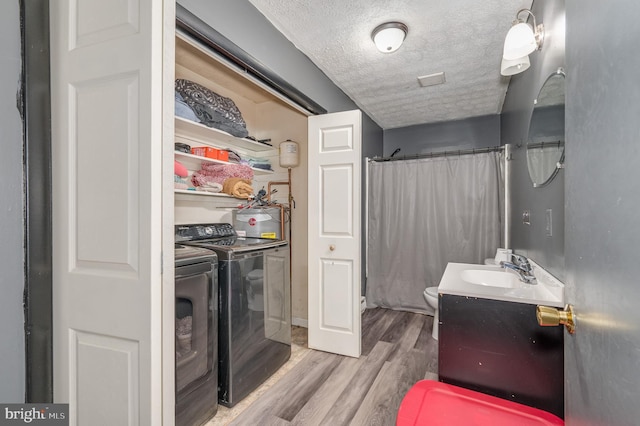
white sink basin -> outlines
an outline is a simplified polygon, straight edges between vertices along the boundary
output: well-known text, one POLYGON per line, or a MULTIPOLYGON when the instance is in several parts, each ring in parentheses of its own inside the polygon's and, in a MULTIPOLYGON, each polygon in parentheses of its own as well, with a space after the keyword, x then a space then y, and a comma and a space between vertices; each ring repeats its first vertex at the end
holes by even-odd
POLYGON ((531 304, 541 304, 558 307, 564 307, 564 285, 558 280, 538 265, 531 261, 533 273, 537 281, 533 284, 522 282, 516 272, 491 265, 466 264, 458 263, 448 263, 438 288, 439 293, 531 304))
POLYGON ((461 278, 461 279, 469 283, 479 285, 506 288, 515 288, 519 286, 519 277, 514 273, 502 269, 497 271, 493 270, 465 269, 459 273, 461 278))

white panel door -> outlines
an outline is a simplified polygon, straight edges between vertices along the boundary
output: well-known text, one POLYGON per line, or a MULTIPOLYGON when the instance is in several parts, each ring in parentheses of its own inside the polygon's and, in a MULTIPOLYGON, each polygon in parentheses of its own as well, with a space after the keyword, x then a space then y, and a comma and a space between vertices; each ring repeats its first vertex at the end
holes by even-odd
POLYGON ((308 286, 309 321, 308 340, 310 348, 359 358, 361 350, 360 284, 361 244, 361 214, 360 210, 361 188, 361 112, 357 110, 309 117, 308 153, 309 171, 308 286))
MULTIPOLYGON (((162 363, 162 314, 163 182, 164 146, 172 146, 171 136, 163 132, 163 108, 169 95, 163 92, 163 46, 165 21, 173 23, 173 3, 151 0, 51 0, 50 5, 52 113, 53 239, 53 319, 54 401, 70 403, 70 425, 147 425, 163 423, 163 376, 168 376, 162 363)), ((173 383, 170 379, 167 391, 172 396, 173 383)), ((165 420, 172 425, 173 417, 165 420)))

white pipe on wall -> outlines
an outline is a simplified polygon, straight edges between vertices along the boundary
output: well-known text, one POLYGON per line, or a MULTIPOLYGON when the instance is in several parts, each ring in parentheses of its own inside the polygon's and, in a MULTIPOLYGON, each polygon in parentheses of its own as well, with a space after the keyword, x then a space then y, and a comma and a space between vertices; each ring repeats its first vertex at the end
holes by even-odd
POLYGON ((365 171, 364 192, 365 190, 364 208, 364 212, 365 232, 364 237, 365 247, 364 251, 365 263, 365 280, 368 276, 368 231, 369 217, 368 213, 369 207, 369 170, 370 158, 366 156, 364 160, 365 171))
POLYGON ((505 161, 504 170, 504 237, 504 248, 510 248, 510 238, 511 240, 510 231, 511 203, 510 191, 511 169, 510 163, 511 161, 511 144, 505 144, 504 157, 505 161))

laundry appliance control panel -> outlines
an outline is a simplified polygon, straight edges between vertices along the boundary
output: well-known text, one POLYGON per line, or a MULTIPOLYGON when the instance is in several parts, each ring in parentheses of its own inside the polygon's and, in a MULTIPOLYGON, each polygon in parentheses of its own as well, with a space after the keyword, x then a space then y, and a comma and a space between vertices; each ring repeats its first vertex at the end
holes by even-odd
POLYGON ((175 241, 177 242, 224 238, 238 235, 237 234, 232 225, 228 223, 213 223, 211 224, 201 224, 179 225, 175 225, 175 241))

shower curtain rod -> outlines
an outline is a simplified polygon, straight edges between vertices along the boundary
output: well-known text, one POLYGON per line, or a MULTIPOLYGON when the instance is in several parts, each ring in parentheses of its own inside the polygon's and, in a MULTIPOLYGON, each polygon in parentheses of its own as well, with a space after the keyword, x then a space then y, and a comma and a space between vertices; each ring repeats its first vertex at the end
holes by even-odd
POLYGON ((526 145, 527 149, 535 149, 540 148, 542 149, 546 147, 555 147, 560 148, 565 146, 565 145, 564 141, 555 141, 551 142, 544 142, 530 143, 526 145))
POLYGON ((413 159, 430 158, 452 156, 457 156, 473 154, 477 154, 504 150, 504 146, 494 146, 496 147, 477 148, 461 150, 454 150, 416 154, 406 155, 395 157, 374 157, 368 160, 370 161, 381 162, 388 161, 409 160, 413 159))

